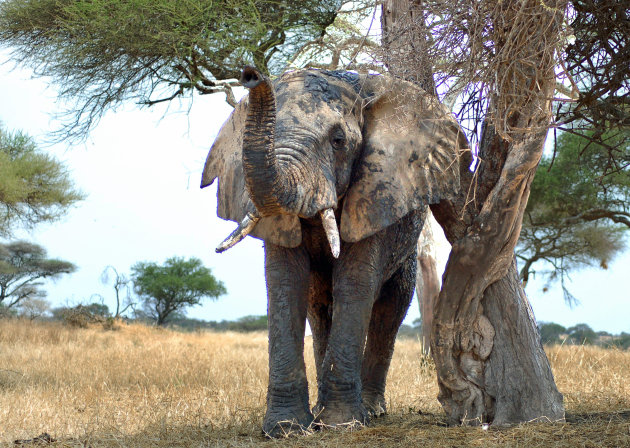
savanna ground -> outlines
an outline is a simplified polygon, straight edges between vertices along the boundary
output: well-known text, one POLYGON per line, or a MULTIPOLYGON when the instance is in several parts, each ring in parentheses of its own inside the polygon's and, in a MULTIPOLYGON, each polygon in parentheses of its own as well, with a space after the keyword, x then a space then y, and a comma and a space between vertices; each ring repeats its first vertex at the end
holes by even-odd
MULTIPOLYGON (((565 398, 568 422, 529 424, 501 428, 445 427, 442 422, 443 414, 437 400, 436 378, 431 360, 420 355, 420 343, 410 339, 399 340, 388 380, 387 396, 390 415, 374 420, 370 427, 353 430, 329 430, 299 437, 270 441, 261 436, 260 427, 264 412, 267 375, 266 334, 210 333, 182 333, 136 325, 122 325, 113 331, 100 328, 76 329, 51 323, 5 320, 0 322, 0 444, 10 447, 15 439, 29 439, 45 432, 57 440, 46 446, 67 447, 211 447, 217 446, 362 447, 375 446, 383 448, 397 446, 451 447, 630 447, 630 352, 583 346, 551 347, 547 349, 558 385, 565 398)), ((315 397, 315 375, 309 338, 306 339, 307 365, 313 404, 315 397)))

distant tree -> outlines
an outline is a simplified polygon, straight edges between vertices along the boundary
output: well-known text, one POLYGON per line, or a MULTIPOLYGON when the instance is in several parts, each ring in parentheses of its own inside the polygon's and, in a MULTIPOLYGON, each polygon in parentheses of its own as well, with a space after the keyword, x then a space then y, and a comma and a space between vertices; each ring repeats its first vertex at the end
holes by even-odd
POLYGON ((34 297, 30 297, 21 301, 19 305, 19 315, 22 317, 28 318, 29 320, 33 320, 41 317, 45 315, 51 308, 50 302, 43 298, 34 297))
MULTIPOLYGON (((402 324, 399 329, 397 334, 397 338, 412 338, 418 340, 422 341, 421 325, 412 325, 402 324)), ((423 350, 423 355, 426 355, 428 353, 423 350)))
POLYGON ((630 143, 618 145, 612 141, 622 139, 617 133, 605 140, 617 148, 618 164, 611 164, 608 149, 577 134, 563 133, 558 138, 556 156, 543 157, 532 185, 516 254, 523 264, 519 274, 525 284, 533 272, 546 275, 549 280, 560 279, 565 293, 565 299, 571 302, 573 297, 564 285, 565 276, 573 270, 586 266, 597 265, 606 269, 609 261, 625 247, 625 238, 630 227, 630 143), (534 266, 543 261, 547 262, 552 269, 535 271, 534 266))
POLYGON ((267 330, 268 322, 267 315, 253 316, 251 315, 242 317, 231 323, 228 329, 232 331, 242 332, 246 332, 261 331, 267 330))
POLYGON ((554 344, 560 342, 560 336, 567 333, 567 329, 563 326, 555 323, 539 323, 539 327, 541 338, 541 342, 544 344, 554 344))
POLYGON ((186 259, 178 257, 168 258, 162 266, 152 262, 138 262, 132 268, 132 279, 135 291, 144 302, 144 311, 159 325, 164 325, 172 314, 182 312, 188 307, 200 304, 203 298, 209 298, 216 299, 227 292, 224 285, 211 274, 211 270, 203 266, 202 261, 197 258, 186 259))
POLYGON ((230 0, 219 2, 208 0, 98 0, 86 2, 49 0, 7 0, 0 3, 0 45, 14 49, 12 60, 33 67, 38 74, 50 77, 60 88, 60 96, 75 103, 75 107, 69 112, 70 126, 66 135, 83 135, 104 111, 129 99, 148 106, 196 91, 202 94, 224 92, 232 96, 229 86, 236 84, 244 65, 256 65, 263 73, 279 74, 306 43, 322 36, 326 27, 333 22, 342 0, 299 1, 230 0))
POLYGON ((47 258, 46 250, 39 245, 23 241, 17 241, 6 244, 0 244, 0 305, 9 308, 14 307, 26 299, 33 298, 42 298, 45 294, 40 288, 42 283, 37 280, 48 278, 54 279, 59 277, 63 274, 73 273, 76 269, 74 264, 63 260, 47 258))
MULTIPOLYGON (((137 322, 149 325, 150 324, 154 322, 153 318, 147 310, 140 308, 134 308, 131 313, 133 320, 137 322)), ((173 315, 171 315, 171 320, 173 317, 173 315)))
POLYGON ((18 311, 16 307, 8 308, 2 304, 0 302, 0 318, 10 318, 17 317, 18 315, 18 311))
POLYGON ((68 308, 69 307, 62 306, 60 307, 56 307, 52 308, 50 312, 53 320, 58 321, 62 321, 64 317, 65 313, 68 308))
POLYGON ((101 282, 108 285, 111 279, 115 294, 116 308, 113 317, 118 318, 122 315, 129 309, 135 307, 135 302, 131 293, 131 280, 124 274, 120 274, 112 265, 106 266, 101 275, 101 282), (114 278, 110 278, 112 274, 114 278))
POLYGON ((614 344, 618 347, 624 349, 630 349, 630 334, 628 333, 622 332, 616 339, 615 337, 614 344))
POLYGON ((64 165, 53 157, 37 149, 33 139, 20 132, 12 133, 6 131, 0 125, 0 236, 7 237, 12 235, 12 229, 18 225, 30 228, 39 223, 53 221, 63 216, 70 206, 84 197, 74 186, 64 165))
POLYGON ((591 327, 584 323, 581 323, 567 329, 568 334, 573 343, 578 344, 592 344, 596 342, 598 338, 594 330, 591 329, 591 327))

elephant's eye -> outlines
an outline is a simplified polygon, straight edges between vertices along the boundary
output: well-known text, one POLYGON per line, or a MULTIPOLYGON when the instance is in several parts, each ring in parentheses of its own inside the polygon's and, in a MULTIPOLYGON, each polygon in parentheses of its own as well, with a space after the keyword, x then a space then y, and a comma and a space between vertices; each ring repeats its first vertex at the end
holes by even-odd
POLYGON ((345 134, 342 129, 338 128, 337 128, 332 131, 330 138, 330 140, 332 147, 336 150, 340 150, 344 148, 346 144, 346 139, 345 134))

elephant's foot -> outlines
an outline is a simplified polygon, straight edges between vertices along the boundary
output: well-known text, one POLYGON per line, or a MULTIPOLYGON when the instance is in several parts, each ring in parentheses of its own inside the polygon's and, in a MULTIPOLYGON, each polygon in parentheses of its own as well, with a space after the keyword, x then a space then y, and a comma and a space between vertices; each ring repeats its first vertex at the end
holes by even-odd
POLYGON ((368 412, 371 417, 378 417, 383 415, 387 413, 385 398, 383 393, 378 392, 374 392, 363 390, 363 403, 368 412))
POLYGON ((350 428, 369 424, 369 415, 368 411, 362 403, 356 403, 352 404, 346 403, 330 403, 327 405, 318 404, 313 410, 315 417, 315 421, 323 427, 342 428, 350 428))
POLYGON ((313 420, 313 416, 309 409, 307 392, 300 393, 296 388, 292 390, 285 388, 273 390, 269 389, 267 401, 267 411, 263 423, 262 431, 266 436, 271 438, 286 437, 292 435, 299 435, 309 431, 313 420))
POLYGON ((361 389, 361 381, 344 382, 328 380, 320 384, 318 392, 319 398, 317 404, 313 410, 315 417, 315 421, 323 427, 333 427, 338 428, 360 426, 369 424, 369 415, 368 411, 362 402, 361 389))
POLYGON ((291 416, 282 417, 277 414, 271 414, 267 413, 263 422, 262 430, 264 435, 270 438, 278 438, 304 434, 310 430, 313 419, 313 415, 309 412, 301 416, 289 415, 291 416))

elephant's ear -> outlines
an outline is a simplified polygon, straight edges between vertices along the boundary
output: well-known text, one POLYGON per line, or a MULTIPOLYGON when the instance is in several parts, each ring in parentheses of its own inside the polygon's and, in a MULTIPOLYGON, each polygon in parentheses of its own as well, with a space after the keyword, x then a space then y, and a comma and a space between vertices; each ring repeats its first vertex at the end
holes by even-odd
POLYGON ((455 119, 437 99, 409 83, 383 76, 371 76, 366 79, 363 90, 374 94, 364 109, 363 152, 358 164, 353 181, 346 195, 341 218, 341 236, 344 241, 353 242, 363 239, 387 227, 413 210, 451 196, 459 190, 459 154, 467 148, 466 140, 455 119))
MULTIPOLYGON (((219 217, 240 223, 247 213, 256 210, 246 190, 242 161, 242 140, 245 120, 247 112, 247 96, 237 106, 222 127, 208 154, 202 175, 201 188, 211 185, 215 178, 219 178, 218 191, 217 195, 218 205, 217 213, 219 217)), ((250 235, 283 247, 295 247, 299 245, 302 239, 300 222, 298 216, 288 215, 279 215, 262 218, 258 223, 250 235)))

